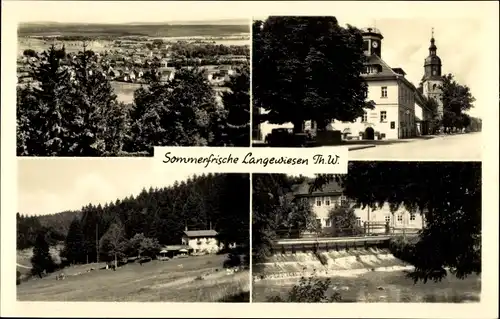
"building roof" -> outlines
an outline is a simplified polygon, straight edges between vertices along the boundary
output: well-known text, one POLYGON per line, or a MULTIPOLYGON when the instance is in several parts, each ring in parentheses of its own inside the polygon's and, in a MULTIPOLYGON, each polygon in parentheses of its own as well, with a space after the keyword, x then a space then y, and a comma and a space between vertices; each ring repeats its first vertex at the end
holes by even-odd
POLYGON ((296 197, 310 197, 334 195, 342 195, 343 189, 340 184, 335 181, 329 183, 324 185, 321 190, 316 190, 312 193, 309 191, 312 180, 311 178, 303 183, 292 189, 293 195, 296 197))
POLYGON ((367 58, 367 62, 365 64, 366 66, 375 65, 380 66, 380 69, 378 73, 370 74, 364 74, 364 77, 368 79, 378 78, 385 77, 394 77, 394 78, 399 75, 384 61, 377 55, 373 54, 367 58))
POLYGON ((189 249, 193 249, 190 246, 186 245, 171 245, 163 247, 161 251, 160 252, 177 251, 184 249, 191 250, 189 249))
POLYGON ((184 234, 188 237, 214 237, 218 235, 218 233, 214 230, 195 230, 191 231, 184 231, 184 234))

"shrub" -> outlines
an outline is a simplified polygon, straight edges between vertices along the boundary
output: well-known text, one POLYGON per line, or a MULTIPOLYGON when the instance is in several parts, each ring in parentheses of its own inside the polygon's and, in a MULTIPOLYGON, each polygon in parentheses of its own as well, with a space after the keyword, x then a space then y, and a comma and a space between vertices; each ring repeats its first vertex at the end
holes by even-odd
POLYGON ((241 259, 239 255, 238 254, 230 253, 225 261, 224 260, 223 267, 226 268, 237 267, 241 265, 241 259))
POLYGON ((407 238, 401 236, 397 236, 399 237, 392 238, 389 243, 389 250, 395 257, 411 264, 413 264, 416 257, 414 252, 416 241, 414 240, 410 240, 407 238))
POLYGON ((321 279, 314 277, 310 277, 308 278, 302 277, 297 285, 293 287, 286 298, 279 296, 273 296, 267 299, 270 302, 289 302, 312 303, 320 303, 337 302, 341 301, 341 296, 338 292, 328 293, 329 288, 331 284, 331 279, 321 279))

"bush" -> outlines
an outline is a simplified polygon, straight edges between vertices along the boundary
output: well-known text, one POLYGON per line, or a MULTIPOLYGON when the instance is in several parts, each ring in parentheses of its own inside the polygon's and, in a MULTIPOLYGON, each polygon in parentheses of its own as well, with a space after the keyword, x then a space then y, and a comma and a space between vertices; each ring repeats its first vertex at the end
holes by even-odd
POLYGON ((230 253, 225 261, 224 260, 223 267, 226 268, 237 267, 241 265, 241 258, 238 254, 230 253))
POLYGON ((270 302, 289 302, 312 303, 322 303, 337 302, 341 301, 341 296, 338 292, 328 293, 329 288, 331 284, 331 279, 321 279, 313 277, 306 278, 302 277, 297 285, 293 287, 286 298, 279 296, 273 296, 267 299, 270 302))
POLYGON ((389 250, 395 257, 411 264, 413 264, 416 257, 414 252, 416 241, 414 240, 410 240, 401 236, 399 236, 391 239, 389 243, 389 250))

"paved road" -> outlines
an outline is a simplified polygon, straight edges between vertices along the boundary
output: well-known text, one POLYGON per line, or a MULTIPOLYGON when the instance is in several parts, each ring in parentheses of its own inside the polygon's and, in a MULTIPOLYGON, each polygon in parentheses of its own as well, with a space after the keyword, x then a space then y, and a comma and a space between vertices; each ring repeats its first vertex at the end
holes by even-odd
POLYGON ((424 140, 418 140, 405 143, 399 143, 384 145, 378 145, 375 147, 349 151, 349 160, 392 160, 415 161, 419 160, 428 161, 432 160, 441 161, 481 161, 482 147, 482 136, 480 132, 476 133, 462 134, 447 136, 440 136, 432 139, 424 140))

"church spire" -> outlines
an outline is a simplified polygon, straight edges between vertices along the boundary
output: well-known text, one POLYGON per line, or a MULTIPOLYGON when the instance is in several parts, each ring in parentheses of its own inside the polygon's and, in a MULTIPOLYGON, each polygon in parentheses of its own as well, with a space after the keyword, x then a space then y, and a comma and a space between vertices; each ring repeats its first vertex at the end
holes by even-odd
POLYGON ((431 31, 431 37, 430 42, 431 44, 429 48, 429 55, 436 55, 437 48, 435 44, 434 33, 434 28, 432 28, 431 31))

